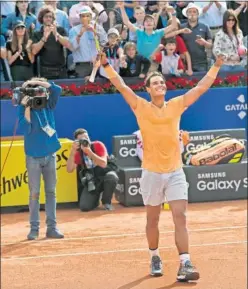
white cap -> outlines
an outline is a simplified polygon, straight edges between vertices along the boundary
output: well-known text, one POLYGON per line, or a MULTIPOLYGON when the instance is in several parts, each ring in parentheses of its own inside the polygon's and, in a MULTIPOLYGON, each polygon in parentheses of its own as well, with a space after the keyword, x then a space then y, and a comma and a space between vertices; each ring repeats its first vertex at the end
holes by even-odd
POLYGON ((119 31, 115 28, 110 28, 108 31, 107 35, 113 34, 117 35, 118 38, 120 36, 119 31))
POLYGON ((93 19, 95 15, 92 10, 89 6, 83 5, 85 6, 82 6, 78 12, 78 14, 79 16, 83 14, 91 14, 93 19))
POLYGON ((197 9, 198 11, 199 16, 200 16, 202 12, 201 8, 197 6, 197 5, 193 3, 189 3, 187 7, 182 10, 182 14, 186 17, 187 17, 187 11, 190 9, 197 9))

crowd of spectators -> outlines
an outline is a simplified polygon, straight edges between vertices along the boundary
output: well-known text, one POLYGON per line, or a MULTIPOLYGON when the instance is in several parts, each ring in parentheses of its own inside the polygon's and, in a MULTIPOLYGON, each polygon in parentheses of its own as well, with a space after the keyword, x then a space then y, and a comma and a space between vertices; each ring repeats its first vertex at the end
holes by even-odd
MULTIPOLYGON (((244 1, 90 1, 83 0, 79 1, 18 1, 1 1, 1 33, 0 37, 1 53, 1 81, 7 80, 20 81, 28 80, 33 76, 40 76, 49 79, 83 78, 88 79, 95 63, 98 50, 94 37, 97 37, 110 62, 122 77, 137 77, 144 78, 149 71, 160 70, 164 74, 181 75, 185 74, 190 76, 195 73, 207 71, 217 55, 225 54, 225 64, 221 70, 228 71, 246 70, 247 66, 248 2, 244 1), (105 8, 115 8, 119 13, 109 10, 96 17, 105 8)), ((98 72, 98 77, 106 77, 101 67, 98 72)))

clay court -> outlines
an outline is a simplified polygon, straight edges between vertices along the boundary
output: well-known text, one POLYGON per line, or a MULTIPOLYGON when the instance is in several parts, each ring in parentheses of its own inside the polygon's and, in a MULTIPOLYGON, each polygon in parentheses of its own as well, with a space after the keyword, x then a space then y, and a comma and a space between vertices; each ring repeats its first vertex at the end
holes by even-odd
POLYGON ((116 204, 116 211, 109 213, 100 209, 87 213, 83 213, 76 209, 57 210, 59 227, 65 234, 65 239, 59 240, 49 240, 45 238, 44 212, 41 212, 42 222, 39 241, 26 241, 26 235, 29 231, 28 218, 28 213, 6 214, 2 215, 1 227, 2 289, 13 289, 17 288, 28 289, 53 289, 57 288, 66 289, 168 289, 175 288, 214 289, 247 289, 247 200, 239 201, 194 204, 190 204, 188 213, 192 260, 200 272, 202 278, 196 283, 175 283, 178 266, 178 258, 173 239, 174 232, 170 211, 162 211, 160 226, 160 253, 163 260, 164 276, 157 278, 149 277, 149 256, 144 232, 145 224, 145 209, 141 207, 126 208, 116 204))

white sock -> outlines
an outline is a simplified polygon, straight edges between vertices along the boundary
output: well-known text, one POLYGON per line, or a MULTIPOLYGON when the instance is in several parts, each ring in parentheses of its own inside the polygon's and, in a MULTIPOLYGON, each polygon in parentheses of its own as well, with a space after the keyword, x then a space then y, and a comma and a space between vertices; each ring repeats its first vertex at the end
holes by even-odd
POLYGON ((158 248, 154 250, 149 249, 150 257, 152 258, 154 256, 159 256, 159 249, 158 248))
POLYGON ((186 253, 184 254, 182 254, 178 257, 180 257, 180 262, 184 265, 186 261, 190 261, 190 254, 186 253))

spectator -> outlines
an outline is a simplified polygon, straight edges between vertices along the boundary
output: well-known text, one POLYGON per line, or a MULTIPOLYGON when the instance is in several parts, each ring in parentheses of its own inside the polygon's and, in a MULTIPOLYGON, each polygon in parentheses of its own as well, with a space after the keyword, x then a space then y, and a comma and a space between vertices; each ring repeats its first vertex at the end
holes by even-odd
POLYGON ((127 14, 129 19, 133 22, 136 20, 133 18, 134 14, 134 8, 138 5, 138 1, 130 0, 125 0, 124 3, 125 10, 127 14))
POLYGON ((44 6, 44 1, 42 0, 38 1, 34 0, 31 0, 29 5, 31 13, 35 14, 33 15, 38 15, 39 10, 44 6))
POLYGON ((11 41, 8 41, 6 45, 7 51, 8 62, 10 66, 11 75, 13 80, 16 81, 27 80, 33 77, 33 71, 34 55, 32 54, 31 47, 32 41, 29 37, 28 32, 24 23, 25 22, 18 21, 15 27, 14 27, 11 41))
POLYGON ((248 52, 243 46, 243 36, 242 32, 239 28, 238 20, 234 11, 232 10, 227 10, 224 15, 223 20, 223 27, 216 35, 214 45, 213 52, 216 57, 221 54, 225 55, 225 59, 224 64, 221 69, 223 71, 238 71, 244 69, 241 65, 241 60, 243 56, 248 52), (242 47, 243 47, 243 51, 241 51, 242 47))
MULTIPOLYGON (((81 0, 79 3, 72 6, 69 12, 69 20, 72 27, 81 24, 81 21, 79 15, 79 11, 85 7, 83 6, 90 7, 93 13, 92 14, 92 18, 93 20, 96 15, 96 13, 100 13, 104 9, 103 5, 99 3, 95 3, 92 1, 81 0)), ((98 19, 98 24, 102 25, 102 24, 106 22, 108 18, 107 14, 105 12, 103 13, 102 13, 98 19)))
MULTIPOLYGON (((120 64, 126 63, 125 62, 125 58, 123 50, 120 46, 119 42, 120 36, 120 35, 117 29, 115 28, 110 28, 107 35, 108 35, 108 41, 106 45, 106 49, 104 49, 104 53, 105 52, 109 62, 114 68, 116 72, 117 70, 118 74, 120 70, 120 64)), ((106 77, 106 75, 103 68, 101 66, 100 69, 100 74, 105 77, 106 77)))
MULTIPOLYGON (((169 32, 175 27, 177 27, 176 19, 176 15, 172 7, 167 8, 167 12, 172 12, 172 24, 164 29, 154 30, 155 26, 155 21, 153 15, 146 15, 144 19, 144 29, 139 29, 130 22, 125 11, 124 7, 123 2, 119 3, 123 19, 124 24, 131 30, 129 31, 135 32, 137 36, 137 49, 138 53, 146 58, 150 59, 151 55, 160 43, 163 36, 169 32)), ((150 69, 150 71, 156 70, 158 68, 157 64, 152 62, 150 69)))
POLYGON ((212 49, 212 38, 210 30, 208 26, 198 21, 201 10, 199 7, 192 3, 188 3, 190 4, 183 10, 183 14, 188 18, 188 23, 182 24, 181 27, 184 28, 188 28, 192 30, 192 33, 188 34, 182 34, 182 37, 186 45, 188 50, 191 57, 192 64, 192 68, 193 72, 200 72, 207 71, 208 67, 208 61, 207 56, 206 49, 212 49))
POLYGON ((120 75, 124 77, 134 77, 145 78, 148 71, 150 67, 150 61, 146 58, 138 54, 137 53, 136 44, 132 42, 127 42, 124 47, 125 61, 125 66, 121 68, 120 75))
MULTIPOLYGON (((136 6, 134 9, 134 17, 136 20, 136 22, 132 24, 139 29, 144 29, 144 22, 145 14, 145 10, 143 6, 136 6)), ((137 36, 135 32, 131 31, 130 30, 129 37, 129 41, 137 42, 137 36)))
POLYGON ((118 24, 113 27, 116 29, 117 29, 120 35, 120 47, 123 48, 124 48, 125 43, 126 44, 128 37, 128 30, 127 26, 120 24, 118 24))
POLYGON ((48 79, 67 78, 66 65, 65 67, 66 62, 64 48, 71 49, 70 43, 67 37, 67 34, 64 28, 55 25, 55 12, 51 6, 44 6, 40 11, 38 16, 38 20, 42 25, 40 31, 36 31, 33 36, 33 43, 32 48, 33 54, 40 57, 40 75, 48 79))
POLYGON ((75 141, 72 146, 70 155, 67 162, 67 171, 70 173, 74 171, 80 165, 80 178, 82 181, 79 197, 79 204, 81 211, 90 211, 98 207, 101 194, 102 191, 102 203, 106 211, 107 210, 113 210, 113 206, 111 204, 114 191, 118 181, 118 177, 114 171, 108 166, 108 154, 105 145, 99 141, 91 141, 87 132, 85 129, 77 129, 74 133, 74 137, 75 141), (83 145, 78 141, 84 139, 87 145, 83 145))
POLYGON ((4 59, 6 59, 7 55, 6 44, 5 39, 3 35, 0 35, 0 80, 1 82, 5 80, 3 72, 2 61, 4 59))
POLYGON ((172 74, 170 75, 180 76, 183 72, 184 74, 184 66, 182 60, 178 54, 176 52, 176 39, 174 38, 170 38, 166 40, 165 46, 162 44, 159 45, 158 50, 164 50, 161 54, 161 59, 155 59, 156 61, 161 63, 162 71, 164 75, 172 74))
MULTIPOLYGON (((57 0, 51 1, 47 1, 45 0, 45 5, 49 5, 54 9, 55 13, 56 25, 59 27, 61 27, 66 31, 67 35, 68 35, 70 27, 68 16, 65 12, 59 9, 57 9, 57 0)), ((36 29, 38 31, 39 31, 41 27, 41 25, 37 18, 36 29)))
POLYGON ((158 1, 151 0, 153 1, 147 1, 146 10, 145 9, 146 14, 151 15, 156 14, 154 13, 158 13, 158 1))
POLYGON ((5 18, 10 14, 14 13, 15 11, 15 2, 9 1, 1 1, 0 4, 1 17, 4 19, 5 18))
POLYGON ((101 45, 104 46, 107 42, 107 35, 105 31, 101 25, 96 24, 96 32, 92 24, 93 13, 90 7, 84 5, 79 13, 81 24, 74 27, 70 30, 69 37, 73 50, 72 54, 74 63, 76 63, 76 71, 80 77, 87 77, 91 74, 96 57, 98 52, 96 47, 95 38, 94 34, 96 34, 98 38, 101 45))
POLYGON ((171 16, 168 12, 167 14, 168 1, 159 1, 158 4, 159 10, 157 14, 156 12, 155 21, 156 24, 157 22, 157 26, 155 23, 156 28, 157 29, 161 29, 167 27, 168 23, 168 21, 171 17, 171 16))
POLYGON ((212 37, 214 38, 216 34, 222 26, 223 22, 223 16, 227 8, 226 3, 225 1, 213 1, 210 0, 206 1, 194 1, 194 4, 201 8, 202 9, 202 13, 199 18, 199 22, 209 26, 211 31, 212 37))
POLYGON ((35 29, 36 19, 35 15, 29 12, 29 2, 27 1, 21 1, 17 0, 15 6, 15 12, 8 15, 6 16, 8 17, 3 20, 2 27, 2 33, 7 37, 11 37, 13 28, 18 20, 23 21, 29 33, 35 29))
POLYGON ((231 9, 235 10, 235 14, 237 15, 239 22, 240 28, 243 33, 243 35, 245 38, 248 34, 248 24, 247 26, 248 20, 248 2, 246 1, 228 1, 228 8, 231 9))
MULTIPOLYGON (((177 18, 178 18, 181 24, 187 23, 187 17, 183 15, 182 10, 183 12, 184 7, 185 9, 189 3, 188 1, 176 1, 175 5, 175 9, 177 14, 177 18)), ((193 2, 192 0, 191 2, 193 2)))
POLYGON ((78 4, 79 1, 59 1, 58 6, 61 10, 62 10, 68 15, 69 15, 69 11, 73 5, 78 4))

